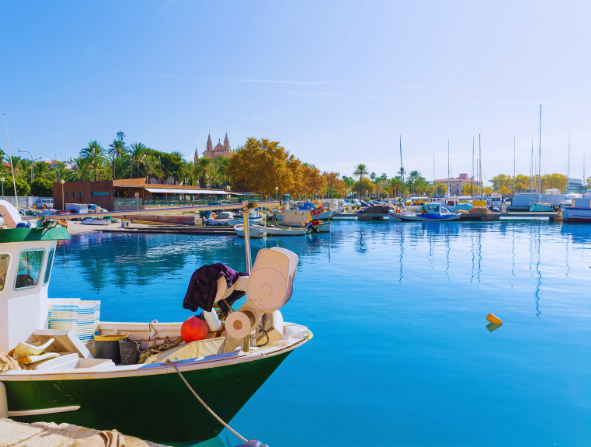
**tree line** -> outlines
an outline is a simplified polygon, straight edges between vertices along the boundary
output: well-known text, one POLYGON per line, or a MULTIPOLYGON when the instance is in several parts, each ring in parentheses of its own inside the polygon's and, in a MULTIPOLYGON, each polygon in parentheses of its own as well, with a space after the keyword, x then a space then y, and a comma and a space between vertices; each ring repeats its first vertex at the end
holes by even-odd
MULTIPOLYGON (((447 183, 432 184, 416 170, 408 172, 401 167, 391 179, 384 173, 378 175, 374 172, 369 172, 367 166, 361 163, 354 167, 353 177, 343 176, 336 172, 322 171, 312 164, 303 162, 290 153, 277 141, 249 138, 228 157, 201 158, 194 162, 185 160, 180 152, 164 152, 151 148, 140 142, 127 144, 125 132, 119 131, 107 148, 95 140, 90 141, 71 162, 57 161, 51 164, 16 156, 12 157, 18 195, 53 196, 53 182, 66 181, 89 181, 145 178, 147 183, 180 184, 254 192, 266 198, 291 194, 294 198, 343 197, 355 192, 358 196, 396 197, 408 194, 415 195, 446 195, 447 183)), ((504 195, 512 192, 514 186, 516 192, 537 188, 537 176, 531 177, 519 174, 515 177, 499 174, 491 179, 492 186, 479 189, 484 195, 495 191, 504 195)), ((542 175, 542 190, 554 188, 564 191, 566 187, 566 176, 559 174, 542 175)), ((0 166, 0 176, 4 178, 4 195, 14 195, 9 165, 5 163, 0 166)), ((472 185, 466 183, 462 192, 467 195, 472 194, 472 185)), ((0 159, 10 162, 5 153, 0 149, 0 159)), ((589 187, 590 177, 586 182, 589 187)))

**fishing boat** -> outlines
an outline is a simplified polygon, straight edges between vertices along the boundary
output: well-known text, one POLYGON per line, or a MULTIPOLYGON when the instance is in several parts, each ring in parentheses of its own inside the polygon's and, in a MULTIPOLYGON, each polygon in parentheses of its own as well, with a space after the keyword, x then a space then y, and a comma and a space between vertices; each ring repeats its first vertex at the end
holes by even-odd
POLYGON ((591 198, 574 198, 571 206, 564 207, 562 211, 563 221, 569 223, 591 223, 591 198))
MULTIPOLYGON (((222 326, 208 323, 207 338, 185 343, 180 337, 182 323, 158 323, 102 322, 96 310, 88 314, 80 313, 84 306, 68 304, 61 307, 47 296, 57 242, 71 238, 66 229, 44 222, 41 228, 17 228, 20 218, 15 208, 7 201, 0 201, 0 213, 9 228, 0 230, 0 350, 0 358, 0 416, 23 422, 43 421, 74 424, 99 429, 113 429, 145 439, 169 443, 194 443, 217 436, 223 427, 211 412, 226 422, 232 419, 287 356, 313 337, 305 326, 284 322, 280 309, 290 298, 298 257, 288 250, 277 248, 259 250, 252 269, 250 265, 250 247, 246 238, 247 273, 228 287, 225 277, 218 277, 213 302, 220 303, 237 291, 246 291, 247 300, 240 309, 228 315, 222 326), (153 349, 155 353, 140 363, 122 364, 111 358, 93 356, 78 333, 90 331, 95 333, 94 342, 126 339, 142 350, 153 349), (64 321, 66 314, 78 319, 78 330, 56 330, 48 321, 64 321), (205 404, 196 399, 189 389, 193 389, 205 404)), ((204 313, 207 321, 213 320, 214 309, 204 313)))
POLYGON ((305 228, 288 227, 274 226, 265 226, 253 225, 252 227, 258 228, 265 231, 267 236, 305 236, 309 231, 305 228))
POLYGON ((234 218, 234 213, 225 211, 217 213, 213 219, 204 219, 205 225, 210 226, 227 226, 231 225, 231 222, 234 218))
MULTIPOLYGON (((266 237, 267 233, 264 227, 252 225, 249 225, 249 237, 252 238, 257 238, 257 239, 266 237)), ((243 238, 245 237, 244 225, 235 225, 234 228, 236 235, 243 238)))
POLYGON ((390 220, 407 221, 440 222, 460 220, 461 213, 453 213, 443 206, 437 203, 429 203, 424 205, 423 206, 421 212, 417 213, 399 212, 392 210, 389 213, 390 220))

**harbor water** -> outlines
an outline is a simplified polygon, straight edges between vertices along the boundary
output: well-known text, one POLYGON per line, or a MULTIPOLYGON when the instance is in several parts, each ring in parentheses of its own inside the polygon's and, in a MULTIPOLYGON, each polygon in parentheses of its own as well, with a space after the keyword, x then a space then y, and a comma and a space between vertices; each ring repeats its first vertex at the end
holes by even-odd
MULTIPOLYGON (((294 251, 300 258, 292 299, 282 310, 285 320, 307 325, 314 332, 314 340, 292 353, 233 420, 231 425, 248 438, 259 439, 272 446, 576 446, 591 445, 591 227, 586 225, 551 224, 544 222, 409 223, 334 221, 331 234, 252 241, 253 258, 259 248, 278 246, 294 251), (491 312, 505 323, 491 332, 485 317, 491 312)), ((245 270, 244 240, 221 236, 102 234, 82 234, 57 248, 49 297, 100 299, 102 321, 181 321, 193 315, 181 306, 192 272, 200 266, 221 261, 238 270, 245 270)), ((239 441, 225 430, 218 438, 198 444, 203 447, 238 445, 239 441)))

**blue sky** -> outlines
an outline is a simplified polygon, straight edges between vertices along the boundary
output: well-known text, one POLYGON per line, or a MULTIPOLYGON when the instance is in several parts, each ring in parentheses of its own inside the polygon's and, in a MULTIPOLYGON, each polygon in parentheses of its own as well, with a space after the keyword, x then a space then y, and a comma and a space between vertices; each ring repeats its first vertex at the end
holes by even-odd
MULTIPOLYGON (((0 113, 6 113, 13 152, 24 148, 39 157, 69 158, 95 138, 106 147, 121 128, 127 135, 128 144, 139 141, 158 150, 182 152, 191 158, 196 146, 202 153, 209 130, 215 142, 227 129, 232 147, 240 146, 249 136, 275 138, 300 159, 349 176, 357 163, 365 163, 371 171, 393 175, 399 167, 398 135, 402 133, 405 168, 418 170, 430 179, 433 173, 433 153, 437 178, 447 174, 447 143, 450 139, 452 174, 471 171, 472 136, 481 133, 484 177, 513 172, 513 135, 517 134, 517 171, 529 174, 531 142, 538 148, 538 106, 543 103, 542 172, 567 172, 567 136, 571 133, 571 177, 582 177, 582 154, 588 153, 587 175, 591 175, 591 5, 587 2, 526 2, 262 1, 205 2, 189 1, 69 1, 0 1, 0 113)), ((4 136, 0 137, 0 147, 7 149, 4 136)))

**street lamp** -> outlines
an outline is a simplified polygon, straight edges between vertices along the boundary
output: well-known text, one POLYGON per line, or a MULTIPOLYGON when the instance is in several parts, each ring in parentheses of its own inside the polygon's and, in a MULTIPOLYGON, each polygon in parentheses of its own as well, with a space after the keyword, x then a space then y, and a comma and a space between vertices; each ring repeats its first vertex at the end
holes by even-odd
POLYGON ((64 193, 64 185, 65 181, 66 180, 62 179, 60 181, 62 192, 62 210, 66 211, 65 210, 65 206, 64 193))
POLYGON ((33 182, 34 178, 33 170, 33 166, 35 161, 41 160, 41 158, 34 160, 32 155, 29 151, 25 150, 18 150, 18 152, 27 153, 28 153, 31 159, 31 183, 33 182))
POLYGON ((276 202, 278 199, 278 190, 279 190, 278 186, 275 187, 276 197, 276 202))

